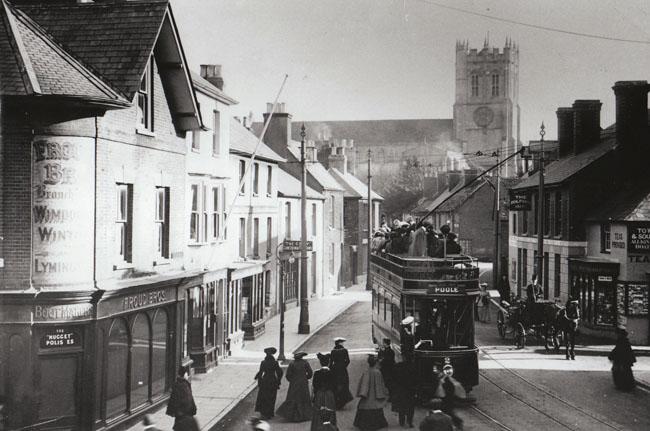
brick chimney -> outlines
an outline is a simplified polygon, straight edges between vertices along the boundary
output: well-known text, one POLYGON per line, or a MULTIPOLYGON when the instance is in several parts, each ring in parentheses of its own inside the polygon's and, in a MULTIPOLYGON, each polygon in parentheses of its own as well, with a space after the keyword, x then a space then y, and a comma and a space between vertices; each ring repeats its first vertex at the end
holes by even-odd
POLYGON ((200 73, 201 77, 205 79, 222 91, 224 87, 224 81, 221 74, 221 65, 209 64, 201 64, 200 67, 200 73))
POLYGON ((573 144, 574 154, 577 154, 597 144, 600 140, 600 111, 602 104, 599 100, 577 100, 573 103, 574 119, 574 127, 573 144))
POLYGON ((574 145, 573 141, 574 137, 574 110, 570 107, 560 107, 556 112, 558 124, 558 132, 557 132, 559 152, 559 157, 563 157, 573 152, 574 145))
POLYGON ((335 139, 330 143, 331 153, 328 157, 328 162, 329 168, 336 169, 345 175, 347 172, 347 159, 345 151, 346 149, 339 139, 335 139))
POLYGON ((623 166, 628 168, 632 167, 635 174, 643 171, 650 153, 650 134, 648 128, 648 92, 650 88, 647 81, 617 81, 613 88, 616 98, 616 140, 621 153, 623 166))
MULTIPOLYGON (((264 139, 264 143, 274 150, 278 154, 285 158, 288 158, 288 149, 291 138, 291 122, 292 116, 285 111, 285 103, 278 103, 269 123, 264 139)), ((267 103, 267 112, 263 114, 264 123, 265 125, 273 108, 273 103, 267 103)))

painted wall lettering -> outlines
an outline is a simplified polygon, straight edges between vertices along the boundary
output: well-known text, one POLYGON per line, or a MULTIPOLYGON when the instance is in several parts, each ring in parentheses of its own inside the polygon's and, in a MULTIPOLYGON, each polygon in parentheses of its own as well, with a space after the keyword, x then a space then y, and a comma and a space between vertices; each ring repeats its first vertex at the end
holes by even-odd
POLYGON ((38 305, 34 305, 34 320, 39 321, 53 321, 80 320, 92 318, 92 304, 67 304, 65 305, 58 305, 54 306, 38 305))
POLYGON ((130 310, 140 308, 159 303, 164 302, 167 300, 166 292, 163 290, 156 290, 158 291, 145 292, 138 294, 124 297, 123 302, 123 310, 130 310))

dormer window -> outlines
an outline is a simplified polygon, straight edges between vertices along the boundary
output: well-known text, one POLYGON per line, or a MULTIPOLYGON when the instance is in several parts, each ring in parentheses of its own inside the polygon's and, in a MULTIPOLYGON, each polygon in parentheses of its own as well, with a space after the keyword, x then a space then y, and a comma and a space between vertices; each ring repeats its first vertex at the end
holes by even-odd
POLYGON ((153 62, 151 57, 147 64, 137 95, 137 101, 138 129, 145 130, 153 133, 153 62))

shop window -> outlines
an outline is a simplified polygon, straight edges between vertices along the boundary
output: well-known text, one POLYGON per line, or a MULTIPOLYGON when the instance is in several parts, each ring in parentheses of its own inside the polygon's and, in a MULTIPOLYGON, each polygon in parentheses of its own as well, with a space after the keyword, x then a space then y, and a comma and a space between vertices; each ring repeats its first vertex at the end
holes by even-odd
POLYGON ((606 253, 611 253, 611 224, 606 223, 601 225, 601 252, 606 253))
POLYGON ((128 330, 125 322, 121 319, 116 319, 113 323, 109 333, 108 342, 107 372, 106 385, 106 414, 108 419, 119 415, 123 413, 127 410, 127 381, 129 346, 129 339, 128 330))
POLYGON ((168 367, 167 356, 167 350, 168 318, 165 310, 159 309, 156 314, 153 323, 152 352, 152 399, 164 393, 166 388, 166 371, 168 367))
POLYGON ((169 187, 156 187, 155 194, 156 205, 155 210, 155 218, 154 222, 156 227, 157 253, 159 257, 165 258, 169 258, 169 187))
POLYGON ((76 401, 77 373, 78 359, 76 355, 75 356, 59 357, 40 357, 40 372, 41 378, 40 387, 41 387, 38 411, 39 419, 57 418, 64 416, 76 416, 76 401))
POLYGON ((253 168, 253 194, 254 196, 258 196, 259 192, 259 163, 254 163, 253 168))
POLYGON ((123 184, 117 183, 117 197, 116 228, 117 252, 119 261, 129 263, 132 261, 132 223, 133 189, 132 184, 123 184))
POLYGON ((214 156, 218 156, 221 152, 220 137, 220 112, 216 110, 213 110, 213 120, 212 143, 212 151, 214 156))
POLYGON ((266 189, 267 196, 271 196, 272 194, 272 166, 268 165, 267 168, 267 191, 266 189))
POLYGON ((150 57, 147 64, 140 86, 137 93, 137 125, 138 129, 144 129, 153 132, 153 64, 152 57, 150 57))
POLYGON ((150 348, 151 333, 150 329, 149 320, 146 314, 138 314, 134 320, 132 332, 132 346, 131 350, 132 354, 131 369, 131 397, 130 406, 131 410, 145 403, 149 398, 149 392, 150 348))

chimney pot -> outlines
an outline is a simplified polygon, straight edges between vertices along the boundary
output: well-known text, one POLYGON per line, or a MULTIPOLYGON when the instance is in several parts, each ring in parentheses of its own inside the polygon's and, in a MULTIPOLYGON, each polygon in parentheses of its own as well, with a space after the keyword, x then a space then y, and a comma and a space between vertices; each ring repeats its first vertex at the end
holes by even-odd
POLYGON ((201 77, 205 79, 219 89, 223 91, 224 85, 224 81, 222 77, 222 66, 214 64, 201 64, 200 67, 200 73, 201 77))
POLYGON ((574 119, 574 135, 573 139, 574 153, 577 154, 598 143, 600 139, 600 111, 602 104, 599 100, 577 100, 573 103, 574 119))
POLYGON ((645 170, 645 162, 650 154, 650 133, 648 129, 648 92, 650 88, 647 81, 617 81, 613 88, 616 98, 616 140, 621 152, 624 169, 633 175, 642 175, 645 170))
POLYGON ((267 106, 266 113, 271 113, 271 112, 273 109, 273 103, 268 103, 266 104, 267 106))

